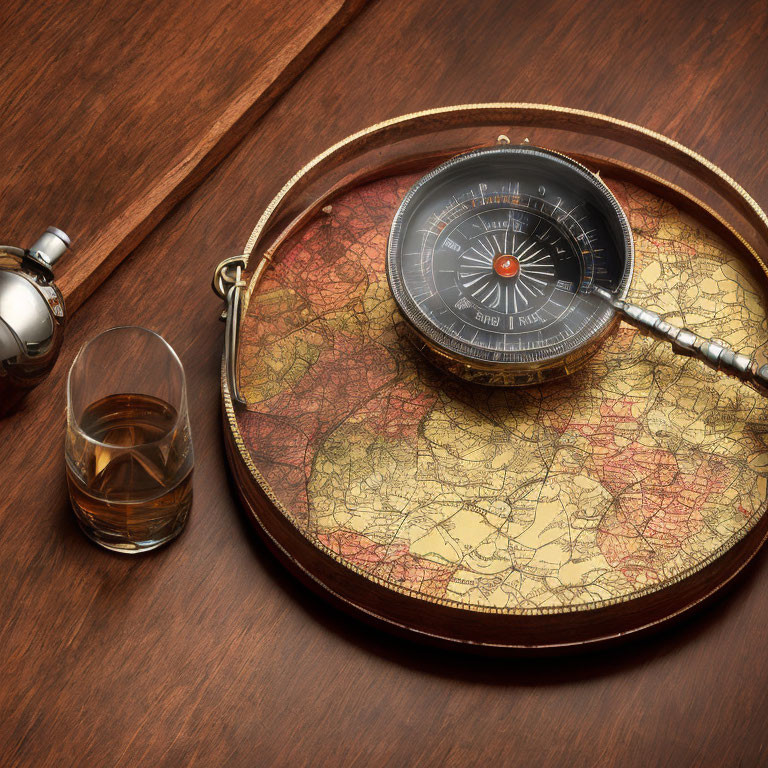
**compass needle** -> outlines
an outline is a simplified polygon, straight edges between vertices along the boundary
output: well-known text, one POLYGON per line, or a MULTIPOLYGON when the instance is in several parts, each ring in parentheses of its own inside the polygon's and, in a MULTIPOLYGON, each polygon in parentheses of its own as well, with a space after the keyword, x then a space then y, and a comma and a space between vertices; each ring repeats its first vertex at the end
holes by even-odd
POLYGON ((523 256, 533 247, 537 244, 537 240, 532 240, 532 242, 522 250, 519 254, 515 254, 519 261, 524 261, 523 256))
POLYGON ((465 256, 464 258, 466 261, 470 261, 474 263, 487 265, 490 264, 490 260, 486 259, 481 260, 479 259, 474 258, 470 256, 465 256))
POLYGON ((488 278, 485 278, 486 282, 479 286, 478 289, 471 294, 473 297, 477 297, 476 296, 487 288, 487 282, 488 278))
POLYGON ((537 254, 531 254, 528 258, 521 260, 521 264, 533 266, 537 266, 540 260, 548 258, 545 256, 540 258, 533 262, 533 260, 537 254))
MULTIPOLYGON (((472 247, 469 249, 475 252, 475 253, 483 259, 484 263, 491 263, 492 261, 492 257, 483 253, 479 251, 476 248, 472 247)), ((471 257, 467 257, 465 258, 469 258, 471 257)))
POLYGON ((494 254, 493 253, 492 249, 489 248, 487 244, 486 244, 480 239, 476 240, 480 246, 487 250, 487 256, 491 259, 492 259, 494 254))

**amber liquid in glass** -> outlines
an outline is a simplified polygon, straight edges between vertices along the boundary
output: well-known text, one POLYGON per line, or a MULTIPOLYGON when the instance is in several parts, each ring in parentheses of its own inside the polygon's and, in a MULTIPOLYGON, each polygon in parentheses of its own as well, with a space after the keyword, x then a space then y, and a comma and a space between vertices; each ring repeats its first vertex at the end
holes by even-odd
POLYGON ((123 551, 142 551, 159 545, 175 536, 184 525, 192 502, 192 458, 189 435, 185 433, 185 421, 179 424, 177 411, 167 402, 147 395, 117 394, 97 401, 87 407, 79 420, 80 429, 89 439, 71 429, 67 435, 66 470, 71 499, 80 524, 86 534, 105 546, 123 551))

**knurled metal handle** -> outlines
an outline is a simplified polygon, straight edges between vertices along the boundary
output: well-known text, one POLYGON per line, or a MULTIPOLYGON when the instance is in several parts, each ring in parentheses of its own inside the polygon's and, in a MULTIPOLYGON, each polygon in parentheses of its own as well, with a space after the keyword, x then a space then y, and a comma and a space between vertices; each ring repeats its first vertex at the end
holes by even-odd
POLYGON ((615 297, 604 289, 594 288, 595 293, 609 302, 624 320, 642 332, 671 344, 675 353, 697 359, 714 369, 740 379, 752 385, 763 395, 768 395, 768 364, 761 365, 752 357, 736 352, 722 342, 701 337, 689 329, 673 325, 662 318, 656 313, 615 297))

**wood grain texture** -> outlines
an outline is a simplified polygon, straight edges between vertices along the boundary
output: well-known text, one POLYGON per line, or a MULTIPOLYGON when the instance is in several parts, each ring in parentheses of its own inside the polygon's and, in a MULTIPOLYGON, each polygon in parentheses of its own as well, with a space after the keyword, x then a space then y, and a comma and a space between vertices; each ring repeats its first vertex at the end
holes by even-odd
POLYGON ((768 651, 763 640, 768 613, 768 570, 761 554, 736 589, 691 620, 652 639, 584 657, 501 663, 422 649, 358 625, 312 596, 283 572, 249 528, 229 486, 222 441, 218 388, 222 325, 216 321, 221 306, 208 287, 212 270, 222 257, 238 253, 263 206, 297 167, 336 140, 377 120, 427 106, 487 100, 550 102, 603 111, 665 132, 709 157, 742 183, 764 208, 768 203, 765 105, 768 94, 768 25, 764 3, 572 2, 388 2, 372 3, 322 54, 226 162, 153 233, 74 318, 58 368, 20 412, 0 425, 4 501, 0 515, 1 616, 0 763, 11 766, 125 765, 430 766, 458 765, 757 766, 768 762, 764 725, 768 712, 768 651), (195 501, 188 529, 171 547, 134 560, 98 551, 78 532, 66 499, 62 452, 64 375, 78 346, 101 329, 123 321, 155 327, 176 347, 186 365, 196 452, 195 501), (173 279, 172 289, 157 278, 158 262, 173 279))
POLYGON ((309 3, 297 0, 276 4, 265 0, 228 5, 208 2, 126 2, 105 4, 90 0, 65 3, 9 3, 2 8, 0 43, 4 84, 0 106, 5 117, 0 139, 0 156, 17 160, 7 164, 0 212, 4 236, 25 246, 51 222, 63 222, 77 249, 56 269, 69 309, 74 312, 115 267, 233 147, 330 39, 359 11, 363 0, 326 0, 309 3))

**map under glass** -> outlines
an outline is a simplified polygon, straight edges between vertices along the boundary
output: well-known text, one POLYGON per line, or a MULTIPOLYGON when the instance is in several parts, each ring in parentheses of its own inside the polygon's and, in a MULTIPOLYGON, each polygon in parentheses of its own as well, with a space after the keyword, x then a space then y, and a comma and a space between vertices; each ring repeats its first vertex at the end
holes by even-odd
MULTIPOLYGON (((237 424, 260 482, 277 501, 281 512, 317 547, 348 568, 394 591, 473 610, 531 614, 589 609, 639 596, 677 581, 704 567, 747 533, 764 512, 768 471, 768 410, 764 399, 747 386, 672 352, 671 348, 622 324, 587 366, 566 380, 524 389, 490 389, 447 378, 424 361, 405 339, 384 271, 387 236, 394 211, 416 177, 390 178, 360 187, 335 201, 330 215, 319 217, 282 248, 250 297, 243 326, 239 366, 247 409, 237 414, 237 424)), ((674 206, 629 183, 607 182, 628 215, 636 239, 636 268, 629 299, 677 323, 750 354, 768 341, 761 281, 732 247, 674 206)))

